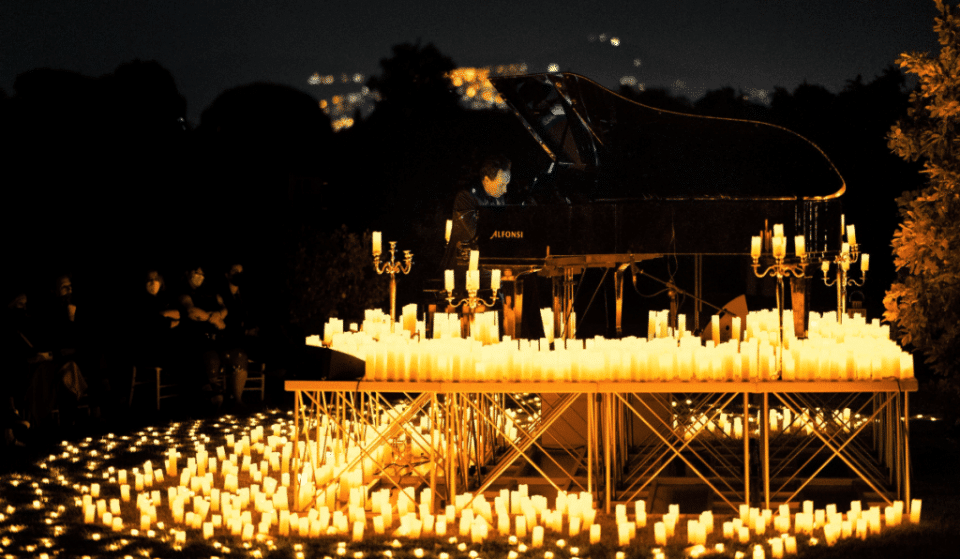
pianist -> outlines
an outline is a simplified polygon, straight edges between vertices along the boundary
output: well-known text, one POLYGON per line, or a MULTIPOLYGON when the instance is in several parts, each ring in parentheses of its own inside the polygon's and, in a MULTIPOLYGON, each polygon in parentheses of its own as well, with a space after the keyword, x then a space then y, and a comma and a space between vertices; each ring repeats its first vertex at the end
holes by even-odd
MULTIPOLYGON (((469 265, 470 250, 477 250, 477 226, 478 214, 477 209, 481 206, 495 206, 504 205, 504 198, 510 178, 511 161, 502 155, 485 158, 479 169, 479 177, 468 183, 466 188, 458 192, 453 205, 452 226, 451 234, 442 262, 442 270, 454 269, 456 290, 462 292, 465 282, 465 273, 469 265)), ((485 282, 481 278, 481 285, 488 285, 489 279, 485 282)))

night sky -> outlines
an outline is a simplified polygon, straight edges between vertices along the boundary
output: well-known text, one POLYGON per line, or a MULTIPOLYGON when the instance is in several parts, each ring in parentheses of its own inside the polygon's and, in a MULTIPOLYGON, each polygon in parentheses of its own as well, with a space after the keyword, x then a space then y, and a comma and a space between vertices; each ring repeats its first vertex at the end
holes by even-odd
POLYGON ((775 86, 791 89, 804 81, 823 85, 835 92, 860 73, 868 81, 904 51, 937 51, 932 25, 936 11, 931 0, 714 0, 638 1, 610 0, 535 2, 496 1, 467 3, 438 0, 392 0, 388 2, 268 1, 215 2, 206 0, 147 2, 138 1, 4 0, 0 5, 0 86, 11 96, 16 75, 37 67, 60 68, 98 77, 133 59, 155 60, 171 71, 188 103, 188 118, 196 124, 200 113, 225 89, 257 81, 269 81, 297 87, 319 99, 358 88, 358 84, 309 85, 310 75, 379 74, 379 60, 390 56, 390 46, 405 42, 431 43, 461 67, 525 63, 529 72, 546 71, 549 63, 587 76, 613 89, 627 75, 648 87, 666 87, 693 100, 709 89, 730 85, 758 99, 775 86))

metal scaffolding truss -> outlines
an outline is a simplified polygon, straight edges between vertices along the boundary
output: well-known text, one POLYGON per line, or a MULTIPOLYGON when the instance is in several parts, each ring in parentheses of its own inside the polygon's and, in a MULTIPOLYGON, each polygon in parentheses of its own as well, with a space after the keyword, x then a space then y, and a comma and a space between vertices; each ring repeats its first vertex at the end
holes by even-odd
MULTIPOLYGON (((308 465, 313 472, 339 451, 348 458, 337 462, 339 473, 362 467, 376 471, 374 484, 407 492, 411 501, 415 487, 431 487, 430 496, 452 504, 458 492, 485 493, 518 465, 530 468, 555 489, 566 488, 593 493, 609 511, 612 502, 633 501, 676 460, 732 508, 751 501, 751 471, 755 496, 769 508, 771 501, 790 503, 837 458, 884 501, 910 500, 908 394, 917 390, 916 379, 874 381, 786 382, 403 382, 286 381, 286 390, 295 392, 298 472, 308 465), (771 431, 771 395, 786 419, 776 417, 771 431), (389 446, 389 460, 378 450, 389 446)), ((327 488, 317 487, 316 496, 327 488)))

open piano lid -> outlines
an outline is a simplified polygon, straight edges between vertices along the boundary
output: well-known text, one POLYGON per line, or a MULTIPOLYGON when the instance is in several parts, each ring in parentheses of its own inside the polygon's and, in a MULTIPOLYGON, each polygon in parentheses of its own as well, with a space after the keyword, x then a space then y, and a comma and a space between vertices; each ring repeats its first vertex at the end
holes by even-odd
POLYGON ((829 199, 842 195, 846 184, 828 157, 811 141, 785 128, 755 121, 698 116, 653 108, 627 99, 582 76, 570 72, 490 78, 493 85, 526 125, 527 129, 561 170, 580 171, 597 176, 595 181, 577 183, 592 192, 563 192, 566 196, 592 201, 640 199, 829 199))

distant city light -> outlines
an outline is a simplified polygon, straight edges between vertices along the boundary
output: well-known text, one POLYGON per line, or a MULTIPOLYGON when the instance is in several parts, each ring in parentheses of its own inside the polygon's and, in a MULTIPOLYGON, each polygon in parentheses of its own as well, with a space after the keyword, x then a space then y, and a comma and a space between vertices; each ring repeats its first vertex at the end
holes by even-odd
POLYGON ((321 83, 321 79, 318 73, 314 73, 308 80, 309 85, 318 85, 321 83))
POLYGON ((606 33, 602 33, 599 35, 599 39, 601 42, 605 42, 607 37, 606 33))
POLYGON ((360 83, 362 82, 364 77, 363 74, 357 73, 353 74, 353 79, 354 83, 360 83))
POLYGON ((559 72, 559 65, 555 63, 548 65, 547 70, 549 72, 559 72))
POLYGON ((636 85, 637 81, 635 77, 633 76, 624 76, 620 78, 620 84, 623 85, 633 86, 636 85))
POLYGON ((620 42, 619 38, 615 37, 612 37, 610 41, 611 45, 614 46, 619 46, 620 42))
POLYGON ((639 58, 635 58, 633 61, 633 65, 636 67, 640 67, 641 65, 641 59, 639 58))

